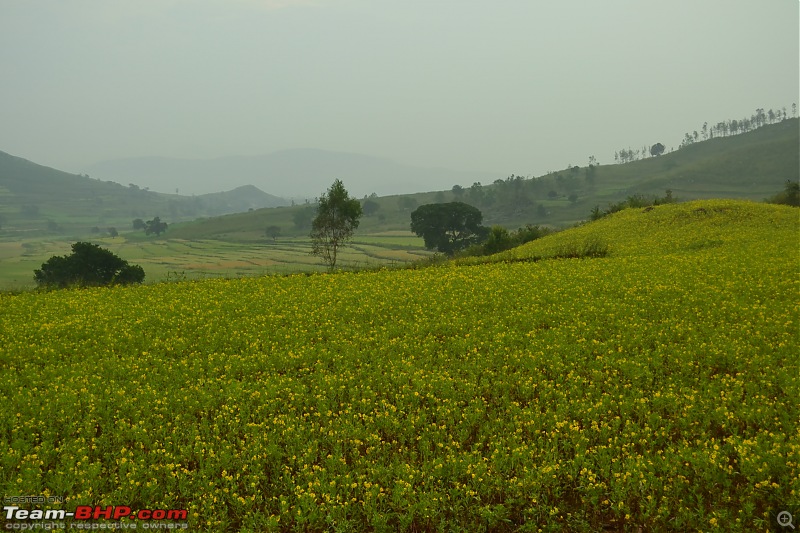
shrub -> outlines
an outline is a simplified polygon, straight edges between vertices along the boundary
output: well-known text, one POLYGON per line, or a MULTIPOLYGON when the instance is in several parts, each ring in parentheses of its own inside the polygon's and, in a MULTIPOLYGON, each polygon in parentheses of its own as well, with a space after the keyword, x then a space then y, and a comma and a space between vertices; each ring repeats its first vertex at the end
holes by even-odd
POLYGON ((783 191, 775 195, 766 201, 769 203, 780 204, 794 206, 800 206, 800 182, 789 180, 787 180, 783 191))
POLYGON ((661 197, 654 196, 648 197, 641 194, 636 194, 632 195, 620 202, 610 204, 606 210, 602 210, 597 206, 591 210, 590 217, 591 220, 597 220, 604 217, 627 208, 643 208, 673 203, 677 200, 672 195, 672 190, 665 190, 665 196, 661 197))
POLYGON ((44 263, 41 268, 34 271, 34 280, 41 287, 52 287, 63 288, 71 286, 98 286, 116 284, 124 285, 143 282, 145 274, 141 266, 131 265, 108 250, 104 249, 97 245, 86 242, 77 242, 72 245, 72 254, 65 256, 54 256, 44 263))
POLYGON ((510 249, 553 233, 552 229, 543 226, 527 224, 525 227, 521 227, 514 232, 510 232, 502 226, 492 226, 485 241, 479 244, 475 244, 463 251, 460 255, 461 257, 490 255, 510 249))
POLYGON ((558 248, 552 258, 594 258, 607 256, 609 252, 609 245, 597 237, 589 237, 580 247, 575 243, 565 244, 558 248))
POLYGON ((487 240, 483 244, 481 248, 482 254, 494 254, 508 249, 514 246, 512 239, 507 229, 501 226, 496 225, 491 227, 487 240))

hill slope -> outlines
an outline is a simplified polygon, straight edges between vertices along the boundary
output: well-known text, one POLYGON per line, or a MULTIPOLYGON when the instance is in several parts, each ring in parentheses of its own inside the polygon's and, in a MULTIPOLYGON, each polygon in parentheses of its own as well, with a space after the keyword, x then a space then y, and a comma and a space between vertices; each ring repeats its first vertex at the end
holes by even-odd
POLYGON ((194 192, 205 192, 217 190, 220 183, 253 184, 285 197, 314 199, 327 189, 335 178, 342 178, 353 195, 359 197, 375 193, 379 195, 404 194, 451 187, 456 183, 492 180, 492 173, 418 167, 400 164, 386 158, 316 149, 295 149, 279 151, 262 156, 247 156, 227 157, 205 160, 193 160, 159 157, 131 158, 101 162, 89 167, 88 172, 109 179, 128 181, 144 184, 158 190, 172 190, 177 187, 194 192))
MULTIPOLYGON (((501 224, 512 230, 529 223, 565 227, 588 218, 595 205, 602 208, 636 194, 663 196, 665 190, 670 188, 680 201, 713 198, 735 198, 760 201, 782 190, 787 180, 797 180, 800 175, 800 120, 790 119, 743 134, 701 142, 664 155, 624 164, 567 169, 530 179, 514 176, 477 187, 466 182, 464 192, 457 194, 450 190, 371 199, 380 206, 375 215, 363 219, 359 230, 365 232, 408 230, 411 211, 419 204, 462 200, 481 209, 486 225, 501 224)), ((294 216, 307 207, 306 206, 239 214, 187 224, 174 233, 182 238, 216 238, 221 235, 230 240, 250 241, 270 225, 278 225, 284 235, 308 235, 308 227, 294 224, 294 216)))
POLYGON ((759 200, 771 195, 781 189, 786 180, 797 180, 800 176, 800 119, 789 119, 778 123, 762 127, 744 134, 698 142, 666 155, 642 160, 613 168, 642 174, 640 180, 636 180, 628 190, 632 193, 659 193, 671 188, 676 195, 686 198, 713 198, 726 197, 759 200))
MULTIPOLYGON (((121 500, 141 508, 154 501, 165 509, 187 509, 190 526, 214 531, 327 530, 334 523, 343 530, 464 531, 504 530, 625 531, 763 530, 800 491, 800 369, 798 365, 798 209, 727 200, 668 205, 649 211, 629 210, 559 235, 567 240, 600 234, 613 252, 604 259, 521 262, 306 276, 271 277, 0 296, 0 389, 8 415, 0 423, 0 442, 7 451, 0 472, 5 494, 60 494, 72 505, 121 500)), ((555 236, 519 250, 530 257, 558 245, 555 236)))
POLYGON ((788 252, 789 241, 766 241, 765 236, 776 230, 785 236, 794 233, 799 238, 800 210, 779 205, 733 200, 701 200, 677 204, 667 204, 653 207, 626 209, 596 221, 548 236, 494 256, 492 260, 550 257, 565 249, 580 249, 584 244, 597 242, 608 246, 610 254, 616 257, 645 256, 661 256, 694 252, 705 249, 712 249, 714 253, 732 253, 760 247, 775 253, 788 252))
POLYGON ((66 232, 87 232, 93 226, 128 228, 134 218, 151 218, 157 215, 168 221, 188 220, 199 216, 211 216, 257 208, 285 205, 286 201, 250 186, 219 193, 192 197, 151 192, 134 185, 126 187, 114 182, 106 182, 45 167, 0 151, 0 223, 7 237, 33 236, 39 234, 56 234, 66 232))

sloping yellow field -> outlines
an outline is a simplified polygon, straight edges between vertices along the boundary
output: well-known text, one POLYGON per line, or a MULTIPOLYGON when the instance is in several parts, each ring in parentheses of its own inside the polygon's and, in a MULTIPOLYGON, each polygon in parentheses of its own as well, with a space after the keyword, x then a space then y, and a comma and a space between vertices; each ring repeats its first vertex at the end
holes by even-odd
POLYGON ((134 509, 186 509, 189 528, 202 531, 487 531, 769 531, 778 512, 800 504, 800 421, 798 209, 735 201, 706 201, 631 210, 514 249, 501 258, 549 257, 566 248, 600 241, 610 253, 604 258, 493 262, 422 269, 220 280, 0 296, 0 396, 2 403, 0 481, 4 495, 62 495, 67 502, 44 505, 71 511, 78 505, 126 505, 134 509))

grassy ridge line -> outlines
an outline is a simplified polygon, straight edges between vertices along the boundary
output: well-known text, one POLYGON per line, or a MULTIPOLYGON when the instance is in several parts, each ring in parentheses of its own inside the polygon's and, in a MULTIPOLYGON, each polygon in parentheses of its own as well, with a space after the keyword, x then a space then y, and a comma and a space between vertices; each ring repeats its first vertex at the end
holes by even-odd
MULTIPOLYGON (((70 504, 125 501, 136 507, 188 507, 192 529, 213 531, 322 530, 482 530, 595 531, 605 529, 747 531, 767 529, 770 511, 800 495, 798 325, 799 319, 796 245, 799 225, 795 209, 734 202, 714 217, 688 218, 697 206, 671 205, 650 212, 626 211, 597 223, 618 253, 599 260, 570 260, 276 278, 221 280, 130 288, 0 296, 0 395, 9 414, 0 421, 0 437, 8 450, 0 463, 0 483, 5 494, 65 494, 70 504), (689 247, 692 242, 715 240, 724 229, 728 239, 711 247, 689 247), (663 246, 662 236, 681 234, 692 239, 663 246), (643 223, 655 211, 664 219, 643 223)), ((561 234, 581 240, 592 224, 561 234)))
MULTIPOLYGON (((710 139, 660 156, 622 164, 604 164, 596 168, 596 178, 591 186, 584 180, 586 168, 567 169, 537 177, 548 185, 530 195, 534 203, 513 208, 502 201, 484 205, 471 198, 468 192, 457 197, 450 191, 376 198, 383 219, 373 216, 362 219, 360 230, 372 233, 395 229, 407 229, 412 208, 402 209, 399 202, 404 198, 413 199, 418 205, 459 200, 474 204, 481 209, 487 225, 500 224, 511 230, 529 223, 566 227, 584 219, 596 204, 603 208, 632 194, 663 195, 665 189, 671 189, 676 197, 684 199, 737 198, 761 201, 781 190, 786 179, 796 180, 800 172, 798 119, 794 118, 740 135, 710 139), (578 199, 574 204, 567 199, 569 193, 553 181, 558 174, 564 179, 577 178, 579 183, 576 192, 578 199), (559 199, 549 199, 548 190, 555 190, 559 195, 559 199), (543 216, 534 204, 543 205, 549 213, 543 216)), ((308 206, 297 206, 292 208, 260 210, 185 223, 174 227, 172 235, 189 238, 223 238, 248 241, 257 240, 268 225, 278 225, 285 234, 300 235, 308 232, 294 227, 292 214, 308 206)), ((500 195, 500 190, 495 184, 483 183, 484 191, 493 189, 500 195)), ((505 179, 505 174, 496 178, 505 179)), ((467 188, 471 184, 460 184, 467 188)))
MULTIPOLYGON (((381 206, 377 215, 363 218, 361 230, 371 233, 407 229, 410 205, 466 199, 481 208, 487 224, 502 224, 511 229, 529 223, 567 226, 583 219, 594 206, 618 202, 631 194, 663 194, 665 189, 672 189, 677 197, 688 199, 715 197, 744 198, 759 200, 777 193, 788 178, 796 180, 800 170, 798 156, 798 119, 794 118, 740 135, 704 141, 661 156, 619 165, 603 165, 596 168, 596 178, 591 184, 585 181, 586 168, 573 167, 539 177, 542 187, 529 191, 533 202, 510 206, 508 195, 495 185, 484 182, 484 192, 492 190, 504 200, 483 203, 468 192, 456 197, 452 191, 429 192, 372 199, 381 206), (557 183, 562 179, 568 181, 577 180, 574 186, 566 187, 557 183), (578 195, 576 203, 567 200, 571 192, 578 195), (558 199, 549 199, 551 190, 557 193, 558 199)), ((132 240, 146 237, 126 232, 134 218, 147 219, 157 215, 170 224, 169 236, 188 238, 211 238, 256 243, 263 239, 265 227, 277 225, 285 235, 302 236, 309 230, 295 226, 294 215, 309 207, 304 205, 244 212, 250 207, 274 204, 262 195, 263 202, 255 202, 254 190, 245 187, 224 193, 198 196, 194 198, 148 192, 60 172, 0 152, 0 224, 0 240, 59 239, 75 241, 98 236, 90 231, 96 226, 104 232, 111 225, 132 240), (197 218, 207 214, 233 212, 237 214, 206 219, 197 218), (55 231, 48 227, 48 220, 57 223, 63 230, 55 231)))
POLYGON ((578 245, 595 240, 609 244, 613 256, 650 255, 660 255, 689 251, 707 246, 714 247, 725 245, 740 246, 761 245, 774 251, 779 242, 764 239, 764 231, 768 229, 797 233, 800 211, 783 206, 736 200, 701 200, 690 202, 657 206, 652 208, 628 209, 613 214, 591 224, 587 224, 528 243, 520 247, 492 256, 496 260, 551 256, 565 246, 578 245))

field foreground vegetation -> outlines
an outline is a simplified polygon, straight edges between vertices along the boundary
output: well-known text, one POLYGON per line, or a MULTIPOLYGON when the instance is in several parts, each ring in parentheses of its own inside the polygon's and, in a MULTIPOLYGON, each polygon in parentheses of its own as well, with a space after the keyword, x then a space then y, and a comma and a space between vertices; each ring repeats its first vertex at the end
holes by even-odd
POLYGON ((479 264, 322 275, 250 278, 0 296, 0 397, 3 401, 1 482, 3 494, 64 495, 68 511, 76 505, 129 505, 134 508, 188 509, 191 529, 212 531, 329 530, 687 531, 769 531, 772 512, 800 503, 800 370, 798 366, 798 211, 788 207, 735 201, 702 201, 622 211, 604 219, 533 242, 479 264), (608 248, 607 258, 546 259, 568 250, 599 244, 608 248))

